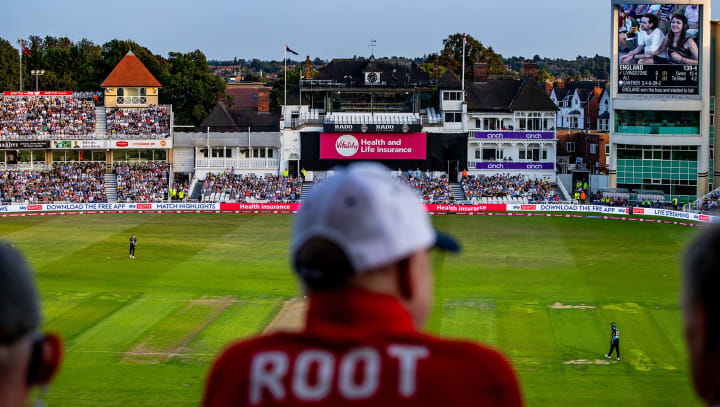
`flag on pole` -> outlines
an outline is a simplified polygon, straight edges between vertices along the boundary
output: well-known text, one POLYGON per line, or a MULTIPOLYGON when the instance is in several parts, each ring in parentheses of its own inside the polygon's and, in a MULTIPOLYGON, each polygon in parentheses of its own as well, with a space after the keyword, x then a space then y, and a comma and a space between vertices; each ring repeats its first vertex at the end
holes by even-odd
POLYGON ((298 53, 291 49, 290 49, 288 45, 286 43, 286 51, 291 53, 295 55, 299 55, 298 53))
POLYGON ((23 40, 21 43, 23 50, 24 53, 27 57, 31 57, 31 53, 30 52, 25 46, 25 42, 23 40))

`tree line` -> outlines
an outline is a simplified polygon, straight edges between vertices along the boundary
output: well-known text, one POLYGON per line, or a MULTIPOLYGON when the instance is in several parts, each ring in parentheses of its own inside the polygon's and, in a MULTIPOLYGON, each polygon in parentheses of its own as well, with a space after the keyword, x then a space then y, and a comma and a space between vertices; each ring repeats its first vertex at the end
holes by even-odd
MULTIPOLYGON (((176 124, 197 125, 205 118, 215 104, 219 94, 224 93, 225 85, 223 79, 211 75, 205 55, 199 50, 186 53, 170 52, 167 57, 154 54, 146 48, 132 41, 111 40, 100 46, 86 39, 76 42, 66 38, 30 36, 25 43, 30 56, 23 54, 23 90, 35 90, 34 77, 30 75, 30 70, 44 70, 45 74, 38 79, 38 89, 43 90, 66 90, 84 92, 99 92, 102 83, 128 51, 132 51, 162 85, 159 94, 159 104, 172 104, 176 124)), ((0 91, 12 91, 19 90, 19 51, 8 41, 0 37, 0 91)))

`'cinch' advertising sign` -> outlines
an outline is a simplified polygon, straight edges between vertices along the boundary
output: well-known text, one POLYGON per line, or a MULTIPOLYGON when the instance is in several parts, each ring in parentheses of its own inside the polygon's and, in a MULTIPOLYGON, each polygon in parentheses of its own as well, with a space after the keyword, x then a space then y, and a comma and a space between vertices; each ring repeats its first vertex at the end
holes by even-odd
POLYGON ((320 159, 365 159, 388 160, 404 159, 411 160, 426 160, 426 133, 399 133, 390 134, 368 133, 324 133, 320 133, 320 159))

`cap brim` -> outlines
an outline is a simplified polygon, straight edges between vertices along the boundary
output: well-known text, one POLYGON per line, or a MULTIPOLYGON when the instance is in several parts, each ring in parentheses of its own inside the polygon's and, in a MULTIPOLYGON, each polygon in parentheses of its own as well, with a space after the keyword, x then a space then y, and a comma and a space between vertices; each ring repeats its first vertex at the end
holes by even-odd
POLYGON ((456 253, 460 251, 461 247, 459 243, 454 239, 448 235, 441 233, 436 231, 436 239, 434 247, 450 252, 456 253))

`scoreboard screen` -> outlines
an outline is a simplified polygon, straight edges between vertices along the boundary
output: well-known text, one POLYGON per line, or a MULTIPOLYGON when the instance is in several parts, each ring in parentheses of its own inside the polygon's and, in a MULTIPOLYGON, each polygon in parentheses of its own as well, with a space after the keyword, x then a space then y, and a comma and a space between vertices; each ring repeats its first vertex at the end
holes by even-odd
POLYGON ((617 39, 618 70, 617 75, 618 94, 681 95, 699 95, 699 71, 701 36, 702 6, 695 4, 629 4, 618 6, 618 31, 615 35, 617 39))
POLYGON ((619 66, 618 83, 618 93, 623 94, 664 94, 687 95, 699 95, 699 74, 698 65, 651 65, 629 64, 622 64, 619 66))

